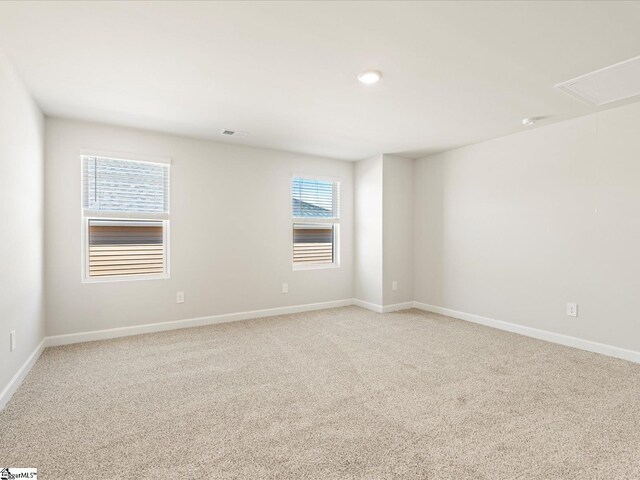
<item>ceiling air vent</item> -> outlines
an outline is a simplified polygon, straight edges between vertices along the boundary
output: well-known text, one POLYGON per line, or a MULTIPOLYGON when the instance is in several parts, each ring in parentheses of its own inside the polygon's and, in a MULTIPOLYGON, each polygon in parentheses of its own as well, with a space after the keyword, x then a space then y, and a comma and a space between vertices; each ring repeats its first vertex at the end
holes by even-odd
POLYGON ((561 90, 593 105, 599 106, 640 95, 640 56, 604 68, 556 85, 561 90))
POLYGON ((242 131, 238 131, 225 129, 220 132, 222 135, 231 136, 244 136, 248 135, 248 132, 242 131))

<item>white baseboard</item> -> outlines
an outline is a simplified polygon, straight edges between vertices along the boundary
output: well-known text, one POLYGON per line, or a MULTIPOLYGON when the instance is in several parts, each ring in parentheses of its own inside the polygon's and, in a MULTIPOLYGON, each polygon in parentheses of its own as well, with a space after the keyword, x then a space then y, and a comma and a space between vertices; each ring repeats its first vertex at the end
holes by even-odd
POLYGON ((353 305, 353 299, 340 300, 267 309, 218 315, 173 321, 77 333, 45 337, 23 365, 0 394, 0 411, 4 407, 38 359, 46 347, 58 346, 76 343, 116 338, 155 332, 222 323, 310 311, 353 305))
POLYGON ((346 306, 354 304, 352 299, 341 300, 258 310, 209 316, 180 320, 108 329, 52 336, 47 338, 46 346, 57 346, 83 342, 109 339, 155 332, 200 326, 273 316, 346 306))
POLYGON ((415 302, 411 301, 410 302, 406 302, 388 305, 383 306, 382 308, 382 312, 385 313, 393 312, 401 310, 409 309, 414 307, 414 303, 415 302))
POLYGON ((383 311, 383 306, 358 299, 354 298, 353 300, 352 298, 352 304, 378 313, 382 313, 383 311))
POLYGON ((2 410, 20 385, 40 356, 44 350, 46 345, 46 336, 31 354, 5 387, 0 394, 0 410, 2 410))
POLYGON ((622 359, 636 363, 640 363, 640 352, 610 345, 535 328, 511 323, 477 315, 458 311, 442 307, 427 304, 419 302, 414 302, 414 307, 421 310, 440 314, 510 332, 558 344, 608 356, 622 359))
POLYGON ((407 302, 383 306, 357 299, 342 300, 225 314, 181 320, 61 335, 45 337, 0 394, 0 410, 4 407, 38 359, 46 347, 129 336, 176 329, 230 322, 258 318, 354 305, 379 313, 385 313, 410 308, 415 308, 426 311, 436 313, 506 331, 563 345, 634 362, 640 364, 640 352, 582 339, 548 331, 502 321, 419 302, 407 302))
POLYGON ((92 341, 102 340, 162 331, 238 321, 243 320, 266 317, 339 307, 351 305, 356 305, 379 313, 390 312, 413 307, 413 302, 408 302, 391 305, 383 306, 356 299, 344 299, 341 300, 274 308, 243 312, 225 314, 171 321, 108 329, 52 336, 46 338, 46 346, 57 346, 92 341))
POLYGON ((354 298, 352 301, 352 304, 378 313, 387 313, 407 309, 414 308, 414 303, 413 301, 394 304, 386 305, 380 305, 354 298))

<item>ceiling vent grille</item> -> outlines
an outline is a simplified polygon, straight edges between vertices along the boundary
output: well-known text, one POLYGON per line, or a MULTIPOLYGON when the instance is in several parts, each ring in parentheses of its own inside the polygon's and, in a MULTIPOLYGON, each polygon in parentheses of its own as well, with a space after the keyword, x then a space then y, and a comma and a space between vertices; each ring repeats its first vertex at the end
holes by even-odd
POLYGON ((244 136, 248 135, 248 132, 242 131, 238 131, 226 129, 225 129, 220 132, 222 135, 229 136, 244 136))
POLYGON ((633 97, 640 95, 640 56, 604 68, 556 85, 561 90, 595 106, 599 106, 633 97))

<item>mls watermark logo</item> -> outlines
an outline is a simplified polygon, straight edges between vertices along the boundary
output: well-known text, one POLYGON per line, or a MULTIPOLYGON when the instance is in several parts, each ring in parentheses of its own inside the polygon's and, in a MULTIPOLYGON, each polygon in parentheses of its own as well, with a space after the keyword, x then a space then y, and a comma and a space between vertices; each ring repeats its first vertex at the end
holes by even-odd
POLYGON ((0 467, 0 480, 28 479, 37 479, 37 468, 13 468, 15 467, 4 468, 0 467))

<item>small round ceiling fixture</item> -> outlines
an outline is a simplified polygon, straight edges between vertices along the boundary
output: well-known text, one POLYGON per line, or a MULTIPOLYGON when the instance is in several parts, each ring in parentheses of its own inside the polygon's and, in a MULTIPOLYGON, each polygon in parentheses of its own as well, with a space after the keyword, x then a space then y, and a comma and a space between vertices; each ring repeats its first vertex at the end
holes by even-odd
POLYGON ((535 117, 528 117, 523 119, 522 121, 522 125, 527 127, 532 126, 539 121, 545 118, 546 117, 539 116, 535 117))
POLYGON ((379 71, 373 70, 370 70, 359 73, 357 77, 360 82, 367 85, 371 85, 377 83, 381 79, 382 75, 379 71))

